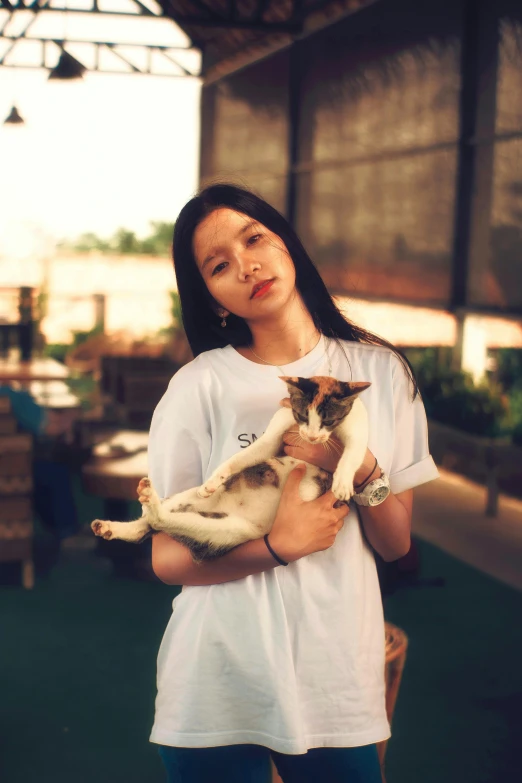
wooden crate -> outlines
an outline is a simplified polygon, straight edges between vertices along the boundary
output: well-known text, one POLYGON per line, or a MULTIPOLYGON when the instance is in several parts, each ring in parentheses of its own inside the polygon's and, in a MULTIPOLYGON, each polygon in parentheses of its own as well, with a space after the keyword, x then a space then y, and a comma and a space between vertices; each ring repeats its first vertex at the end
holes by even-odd
POLYGON ((32 485, 32 462, 33 450, 32 435, 16 432, 17 424, 10 410, 9 398, 0 396, 0 420, 9 418, 12 424, 0 430, 0 562, 22 561, 22 582, 24 587, 31 588, 34 584, 34 572, 32 552, 33 532, 32 485))
POLYGON ((16 433, 8 436, 0 435, 0 497, 7 495, 29 495, 32 490, 32 435, 25 433, 16 433))
MULTIPOLYGON (((12 415, 8 414, 0 414, 0 435, 8 435, 16 433, 17 429, 16 421, 12 415)), ((4 399, 9 399, 5 397, 4 399)))

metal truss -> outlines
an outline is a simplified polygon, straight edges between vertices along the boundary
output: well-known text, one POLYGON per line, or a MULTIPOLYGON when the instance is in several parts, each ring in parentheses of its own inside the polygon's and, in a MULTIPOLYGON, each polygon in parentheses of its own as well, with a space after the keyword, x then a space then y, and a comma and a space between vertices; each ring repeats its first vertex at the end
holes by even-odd
POLYGON ((158 14, 156 13, 138 0, 130 0, 136 7, 136 11, 123 11, 125 12, 107 10, 103 10, 98 7, 98 0, 92 0, 92 4, 90 8, 81 9, 67 8, 65 4, 61 7, 49 7, 49 0, 0 0, 0 7, 4 7, 7 10, 13 12, 18 10, 31 11, 35 13, 39 11, 54 12, 80 13, 84 14, 89 13, 93 13, 105 16, 125 16, 129 17, 148 16, 159 18, 163 17, 164 13, 158 14))
POLYGON ((0 5, 11 12, 4 24, 0 29, 0 42, 7 41, 8 45, 0 56, 0 67, 39 69, 52 69, 55 63, 49 65, 49 55, 54 47, 58 47, 59 51, 65 51, 67 44, 81 45, 89 48, 92 62, 90 66, 83 62, 87 71, 123 75, 127 73, 171 77, 199 77, 199 72, 184 65, 179 53, 194 51, 194 47, 190 46, 182 47, 127 43, 111 41, 94 41, 86 39, 80 39, 33 36, 28 33, 41 12, 51 12, 93 14, 101 17, 110 16, 133 18, 144 17, 167 18, 163 12, 156 13, 137 0, 131 0, 137 8, 135 12, 106 11, 98 9, 98 0, 92 0, 92 8, 82 9, 73 9, 64 7, 50 7, 50 0, 15 0, 0 0, 0 5), (9 34, 8 29, 14 11, 32 11, 33 16, 22 30, 13 36, 9 34), (101 63, 100 54, 104 51, 109 51, 127 66, 128 70, 112 69, 101 63), (36 44, 40 44, 40 64, 34 64, 34 57, 23 59, 22 42, 33 44, 33 55, 36 44), (146 59, 146 64, 140 65, 130 59, 132 50, 136 51, 141 60, 146 59), (16 62, 6 60, 18 45, 16 62))
MULTIPOLYGON (((291 0, 291 9, 289 17, 286 21, 265 21, 263 17, 273 0, 257 0, 253 9, 249 3, 249 10, 246 14, 240 0, 228 0, 225 13, 218 11, 203 0, 189 0, 194 9, 193 13, 181 12, 177 7, 176 0, 157 0, 162 9, 162 14, 156 13, 138 0, 130 0, 136 7, 136 11, 122 11, 103 10, 98 7, 98 0, 91 0, 92 4, 90 8, 82 9, 67 8, 66 5, 49 7, 49 0, 0 0, 0 6, 12 11, 21 10, 57 12, 97 14, 103 16, 124 16, 128 17, 149 16, 160 18, 168 18, 182 25, 219 28, 224 29, 241 29, 265 32, 277 32, 298 33, 302 31, 303 23, 303 0, 291 0)), ((327 3, 323 0, 313 5, 321 6, 327 3)))
POLYGON ((296 34, 302 33, 303 25, 302 0, 292 0, 290 4, 291 8, 289 18, 284 21, 265 21, 264 16, 270 5, 274 0, 257 0, 252 9, 252 3, 248 3, 249 9, 246 13, 240 0, 228 0, 226 8, 222 13, 203 0, 189 0, 194 9, 193 14, 178 10, 176 0, 158 0, 165 14, 182 26, 186 25, 231 30, 235 29, 256 31, 265 33, 274 32, 282 32, 296 34))

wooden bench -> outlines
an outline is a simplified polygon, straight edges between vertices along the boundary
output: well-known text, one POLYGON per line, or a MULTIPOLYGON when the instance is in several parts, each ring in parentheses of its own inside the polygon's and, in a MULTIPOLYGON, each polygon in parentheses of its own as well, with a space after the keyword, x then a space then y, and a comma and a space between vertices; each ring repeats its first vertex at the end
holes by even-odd
POLYGON ((26 361, 22 361, 15 352, 11 352, 7 357, 0 357, 0 382, 7 382, 18 381, 25 384, 35 381, 43 381, 62 380, 69 376, 69 370, 61 363, 51 358, 37 358, 26 361))
POLYGON ((33 536, 32 477, 33 440, 31 435, 17 432, 17 423, 11 412, 11 405, 8 397, 0 396, 0 562, 18 561, 22 563, 22 583, 25 588, 32 588, 34 584, 34 572, 32 548, 33 536))
MULTIPOLYGON (((147 457, 148 432, 125 430, 118 430, 111 433, 100 434, 105 438, 94 446, 91 457, 82 467, 81 471, 83 488, 88 493, 102 498, 104 507, 103 515, 105 519, 123 521, 127 519, 129 501, 138 501, 137 488, 140 479, 148 474, 147 457)), ((155 579, 150 562, 150 540, 140 545, 118 540, 108 541, 97 538, 97 552, 111 560, 116 572, 137 578, 155 579)))
POLYGON ((436 463, 448 470, 462 474, 474 480, 485 484, 486 490, 485 516, 495 517, 498 512, 498 498, 500 490, 513 491, 522 487, 522 448, 512 445, 508 439, 493 439, 476 436, 430 419, 428 425, 430 451, 436 463))
POLYGON ((82 480, 85 491, 108 500, 129 501, 137 501, 137 487, 140 479, 147 475, 148 470, 147 459, 148 432, 125 430, 118 430, 94 446, 92 456, 82 468, 82 480))
POLYGON ((108 408, 126 427, 149 427, 154 409, 165 392, 172 377, 181 366, 168 359, 157 357, 129 356, 103 356, 101 362, 101 390, 108 408))

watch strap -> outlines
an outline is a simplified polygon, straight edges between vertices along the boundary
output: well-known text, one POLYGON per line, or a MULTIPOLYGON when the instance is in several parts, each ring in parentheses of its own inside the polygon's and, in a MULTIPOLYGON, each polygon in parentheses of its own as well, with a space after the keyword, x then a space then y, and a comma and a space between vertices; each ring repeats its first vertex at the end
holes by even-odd
POLYGON ((390 493, 390 484, 389 479, 386 473, 382 471, 381 476, 368 483, 362 492, 353 494, 353 499, 358 505, 365 506, 369 506, 378 505, 386 499, 390 493), (378 494, 384 495, 378 501, 372 500, 378 494), (379 490, 388 490, 380 494, 379 490))

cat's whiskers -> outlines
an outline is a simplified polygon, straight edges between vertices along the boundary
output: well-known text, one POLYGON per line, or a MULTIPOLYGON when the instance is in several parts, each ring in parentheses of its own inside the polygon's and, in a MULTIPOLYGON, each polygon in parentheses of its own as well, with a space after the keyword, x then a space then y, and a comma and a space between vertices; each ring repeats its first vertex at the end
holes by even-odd
POLYGON ((304 442, 302 436, 297 432, 293 433, 292 431, 289 435, 294 435, 296 436, 291 445, 294 447, 300 447, 300 443, 304 442))
POLYGON ((331 449, 340 457, 343 449, 337 444, 334 441, 330 440, 326 441, 326 442, 331 449))
POLYGON ((330 445, 328 441, 325 441, 325 442, 321 444, 325 450, 325 451, 330 452, 332 451, 331 444, 330 445))
POLYGON ((329 454, 334 454, 335 456, 339 456, 339 454, 333 449, 332 448, 332 444, 330 444, 327 440, 323 445, 325 449, 325 451, 329 454))

